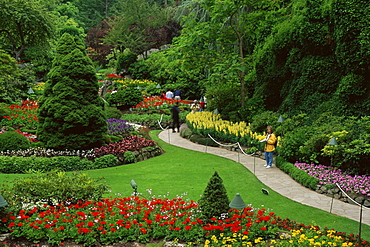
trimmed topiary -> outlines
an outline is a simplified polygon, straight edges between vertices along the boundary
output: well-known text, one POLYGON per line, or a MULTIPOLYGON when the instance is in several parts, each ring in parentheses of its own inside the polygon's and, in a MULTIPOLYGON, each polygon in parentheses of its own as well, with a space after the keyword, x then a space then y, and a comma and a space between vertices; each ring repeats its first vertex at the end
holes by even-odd
POLYGON ((100 146, 104 143, 104 134, 106 133, 107 127, 103 110, 103 101, 98 94, 98 83, 94 68, 90 59, 86 54, 82 42, 66 33, 61 38, 58 45, 56 57, 53 62, 53 66, 48 75, 48 80, 45 85, 44 93, 39 102, 39 122, 37 135, 39 140, 44 143, 45 147, 58 150, 71 149, 88 149, 100 146))
POLYGON ((29 148, 31 145, 30 141, 24 136, 16 132, 8 131, 0 135, 0 151, 15 150, 23 150, 29 148))
POLYGON ((221 178, 216 171, 211 178, 204 192, 202 198, 198 202, 200 209, 201 209, 202 219, 206 222, 213 217, 219 218, 223 214, 228 213, 229 209, 230 209, 229 204, 229 199, 225 187, 224 187, 222 178, 221 178))

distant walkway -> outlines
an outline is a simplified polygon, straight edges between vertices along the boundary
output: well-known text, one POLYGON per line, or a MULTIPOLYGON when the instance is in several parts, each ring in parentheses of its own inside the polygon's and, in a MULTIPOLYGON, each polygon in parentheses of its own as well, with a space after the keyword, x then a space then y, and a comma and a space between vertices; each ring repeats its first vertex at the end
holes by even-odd
MULTIPOLYGON (((265 161, 259 158, 248 156, 224 149, 220 148, 205 146, 194 143, 184 138, 180 137, 179 133, 172 133, 172 130, 164 130, 159 134, 159 138, 164 141, 173 145, 192 150, 209 153, 230 159, 240 163, 250 170, 258 179, 272 190, 288 198, 303 204, 307 205, 329 212, 332 205, 331 213, 333 214, 348 218, 359 222, 360 218, 360 208, 359 206, 347 203, 334 199, 332 204, 332 198, 311 190, 299 184, 288 175, 279 169, 274 165, 272 169, 265 169, 264 165, 265 161)), ((366 208, 363 208, 362 224, 370 225, 370 209, 366 208)))

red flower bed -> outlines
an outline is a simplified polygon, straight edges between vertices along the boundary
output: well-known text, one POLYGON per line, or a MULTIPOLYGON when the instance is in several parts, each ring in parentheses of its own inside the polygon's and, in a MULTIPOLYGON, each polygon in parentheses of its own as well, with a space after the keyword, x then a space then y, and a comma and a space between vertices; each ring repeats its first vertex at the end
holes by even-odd
MULTIPOLYGON (((278 231, 294 235, 293 230, 298 230, 304 234, 307 228, 306 234, 314 233, 318 237, 323 236, 329 239, 339 237, 338 241, 347 243, 351 242, 356 243, 356 237, 352 234, 348 236, 344 233, 326 229, 321 230, 316 226, 307 226, 279 218, 275 214, 264 209, 255 209, 248 207, 241 212, 234 210, 229 210, 229 216, 222 219, 213 218, 206 224, 197 217, 199 209, 197 204, 193 201, 185 201, 181 198, 169 199, 153 199, 149 200, 136 197, 105 199, 96 202, 88 201, 66 206, 59 205, 55 207, 46 205, 42 208, 25 209, 7 215, 3 220, 14 238, 24 237, 31 241, 38 241, 46 240, 50 243, 63 245, 64 241, 70 240, 87 245, 107 244, 132 241, 146 242, 151 240, 160 239, 198 242, 198 243, 214 241, 219 236, 229 240, 256 243, 273 239, 279 240, 277 235, 278 231)), ((362 246, 368 246, 368 241, 362 241, 362 246)))
POLYGON ((172 105, 178 102, 181 104, 189 104, 189 102, 185 101, 179 101, 172 99, 162 98, 158 96, 152 96, 144 99, 143 102, 140 103, 133 107, 135 109, 153 109, 159 107, 163 107, 161 106, 166 105, 168 108, 168 105, 172 105))
POLYGON ((26 127, 29 129, 36 129, 36 127, 38 123, 38 119, 37 112, 38 106, 37 101, 22 101, 22 105, 11 105, 9 108, 11 112, 9 116, 3 116, 3 118, 1 122, 1 125, 7 126, 11 126, 26 127))

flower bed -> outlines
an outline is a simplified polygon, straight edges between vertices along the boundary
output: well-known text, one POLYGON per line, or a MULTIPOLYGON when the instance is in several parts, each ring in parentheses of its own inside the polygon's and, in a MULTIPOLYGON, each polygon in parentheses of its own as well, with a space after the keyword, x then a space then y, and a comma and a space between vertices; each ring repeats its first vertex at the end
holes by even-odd
POLYGON ((346 196, 340 193, 339 189, 335 189, 335 184, 338 184, 342 190, 343 190, 347 193, 359 203, 364 203, 365 206, 370 206, 370 176, 366 176, 364 175, 360 176, 356 175, 354 176, 343 173, 340 169, 337 169, 332 167, 321 165, 302 163, 298 163, 298 162, 293 165, 301 170, 304 170, 309 175, 318 179, 321 186, 317 189, 323 193, 332 195, 335 193, 337 194, 336 198, 339 199, 343 198, 345 200, 346 196), (358 198, 360 194, 362 197, 358 198))
MULTIPOLYGON (((301 246, 302 243, 314 245, 319 242, 321 246, 355 246, 356 236, 314 226, 306 226, 286 219, 282 219, 273 213, 266 210, 247 207, 241 212, 234 210, 229 211, 229 217, 221 219, 212 218, 208 224, 197 218, 198 206, 194 201, 185 201, 181 198, 169 199, 162 199, 154 198, 149 200, 134 196, 126 198, 103 199, 97 202, 88 201, 72 205, 52 207, 45 204, 42 208, 35 208, 23 209, 17 212, 11 213, 4 219, 13 239, 5 240, 9 243, 23 237, 32 242, 38 242, 47 240, 50 244, 63 245, 65 241, 72 240, 77 243, 82 243, 89 246, 102 244, 123 243, 133 241, 145 243, 156 239, 175 240, 185 243, 189 246, 227 246, 237 242, 242 242, 244 246, 271 246, 301 246)), ((368 241, 362 241, 362 246, 369 246, 368 241)))
POLYGON ((12 105, 6 108, 8 108, 10 112, 9 116, 4 116, 2 120, 0 122, 0 126, 8 126, 17 129, 20 127, 24 127, 28 129, 36 129, 38 123, 38 119, 37 112, 38 106, 37 101, 22 101, 22 105, 12 105))
POLYGON ((187 115, 186 119, 190 128, 191 128, 193 132, 204 136, 210 135, 215 138, 222 141, 232 143, 240 142, 240 144, 248 147, 252 146, 256 147, 260 150, 263 150, 264 143, 258 142, 266 137, 265 136, 257 133, 252 132, 250 129, 250 125, 244 122, 240 122, 234 123, 226 120, 222 120, 219 114, 215 114, 210 112, 197 112, 196 114, 192 113, 187 115))
POLYGON ((140 103, 134 106, 131 110, 136 111, 154 110, 159 109, 168 109, 173 106, 176 102, 179 102, 179 106, 187 107, 189 106, 189 102, 185 101, 179 101, 172 99, 162 98, 158 96, 150 96, 152 97, 147 97, 140 103))

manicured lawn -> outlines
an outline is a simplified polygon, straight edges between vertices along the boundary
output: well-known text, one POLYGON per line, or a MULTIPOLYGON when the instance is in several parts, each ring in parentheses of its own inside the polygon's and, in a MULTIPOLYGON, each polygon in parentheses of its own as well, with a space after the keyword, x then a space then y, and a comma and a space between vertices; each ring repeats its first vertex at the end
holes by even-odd
MULTIPOLYGON (((180 196, 194 200, 198 200, 203 192, 211 176, 216 170, 224 182, 230 200, 234 197, 235 193, 240 193, 242 197, 247 204, 252 204, 253 207, 270 209, 282 218, 287 218, 308 225, 317 225, 324 227, 334 228, 335 230, 350 233, 358 234, 359 224, 358 222, 342 217, 332 215, 327 212, 301 204, 286 198, 275 192, 260 182, 247 168, 236 162, 213 155, 180 148, 164 142, 157 137, 158 131, 153 133, 154 140, 157 141, 166 153, 158 157, 146 161, 119 167, 89 171, 90 176, 101 176, 105 177, 112 190, 109 196, 114 196, 119 193, 123 196, 129 196, 133 191, 129 183, 133 178, 138 185, 138 191, 145 197, 149 196, 146 190, 152 190, 152 195, 157 197, 166 195, 170 198, 180 196), (267 188, 271 194, 265 196, 261 191, 262 188, 267 188), (185 192, 186 196, 182 196, 185 192)), ((362 225, 362 237, 366 240, 370 240, 370 226, 362 225)))
MULTIPOLYGON (((117 167, 86 171, 91 177, 104 177, 110 186, 111 192, 106 196, 117 197, 129 196, 133 191, 129 183, 133 178, 138 185, 138 191, 144 197, 149 198, 148 190, 152 190, 152 197, 163 197, 174 198, 178 196, 194 200, 198 200, 203 192, 211 176, 216 170, 223 180, 230 200, 234 197, 235 193, 240 193, 245 202, 256 208, 264 208, 269 209, 281 217, 290 219, 306 225, 317 225, 321 227, 333 228, 338 231, 350 233, 358 234, 359 224, 358 222, 342 217, 332 215, 327 212, 304 205, 298 203, 284 197, 262 184, 247 168, 236 162, 210 154, 193 151, 173 146, 160 140, 157 135, 160 131, 154 131, 152 136, 159 144, 163 148, 166 153, 158 157, 138 163, 117 167), (265 196, 261 191, 262 187, 268 189, 270 194, 265 196)), ((370 226, 362 225, 362 238, 366 240, 370 240, 370 226)), ((26 175, 16 175, 0 174, 0 182, 7 178, 11 179, 20 176, 28 176, 26 175)), ((364 210, 364 215, 368 213, 368 210, 364 210)))

